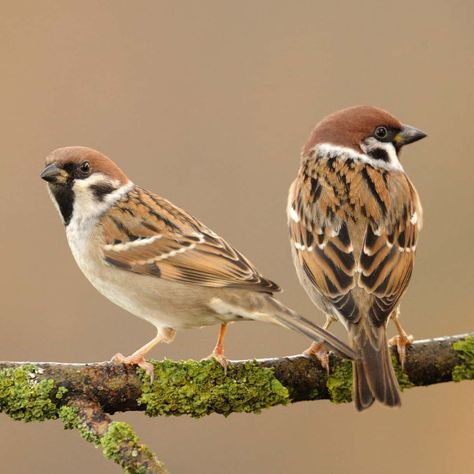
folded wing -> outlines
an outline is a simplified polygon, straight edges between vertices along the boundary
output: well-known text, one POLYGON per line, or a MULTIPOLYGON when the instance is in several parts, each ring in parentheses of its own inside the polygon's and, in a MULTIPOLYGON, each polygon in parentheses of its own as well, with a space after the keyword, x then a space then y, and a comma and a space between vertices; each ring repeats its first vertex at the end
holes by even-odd
POLYGON ((103 257, 108 264, 139 274, 155 276, 165 280, 211 287, 239 288, 268 293, 279 291, 278 285, 262 276, 244 256, 196 219, 166 200, 140 188, 135 188, 102 219, 103 239, 103 257))

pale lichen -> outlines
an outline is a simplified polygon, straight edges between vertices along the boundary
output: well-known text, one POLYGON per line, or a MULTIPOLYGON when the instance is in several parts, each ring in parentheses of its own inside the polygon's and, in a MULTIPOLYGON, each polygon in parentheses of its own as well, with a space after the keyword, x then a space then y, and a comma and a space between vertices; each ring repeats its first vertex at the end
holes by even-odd
POLYGON ((452 374, 452 380, 456 382, 467 380, 474 380, 474 336, 469 336, 462 340, 454 343, 453 348, 457 353, 462 363, 454 367, 452 374))
POLYGON ((154 383, 150 384, 149 378, 141 370, 142 386, 142 394, 138 401, 142 405, 146 405, 146 412, 149 416, 170 415, 189 415, 195 417, 200 417, 214 412, 227 416, 234 412, 258 413, 264 408, 282 404, 286 404, 290 401, 288 391, 278 380, 274 375, 273 369, 263 368, 256 362, 248 362, 228 365, 227 375, 219 364, 212 360, 198 362, 192 360, 180 362, 166 360, 160 362, 152 361, 155 371, 154 383))

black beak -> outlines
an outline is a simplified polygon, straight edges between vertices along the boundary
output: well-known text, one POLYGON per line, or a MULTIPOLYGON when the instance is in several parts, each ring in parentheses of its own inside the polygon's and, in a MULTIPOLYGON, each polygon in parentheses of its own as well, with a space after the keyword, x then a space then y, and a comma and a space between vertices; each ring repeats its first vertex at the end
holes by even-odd
POLYGON ((414 127, 407 125, 403 125, 402 130, 396 135, 395 140, 396 145, 399 147, 415 142, 427 136, 425 132, 414 127))
POLYGON ((48 182, 49 183, 53 183, 57 182, 59 177, 63 175, 63 170, 59 168, 56 164, 52 163, 53 164, 48 165, 43 171, 40 176, 40 178, 48 182))

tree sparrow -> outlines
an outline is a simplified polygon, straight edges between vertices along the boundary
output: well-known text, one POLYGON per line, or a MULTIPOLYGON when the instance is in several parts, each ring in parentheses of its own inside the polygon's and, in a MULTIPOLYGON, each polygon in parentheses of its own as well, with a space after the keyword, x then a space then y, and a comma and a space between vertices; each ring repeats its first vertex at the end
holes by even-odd
POLYGON ((99 152, 89 148, 76 146, 57 149, 46 158, 46 166, 40 177, 47 181, 51 197, 64 221, 68 243, 78 266, 96 289, 117 305, 154 325, 158 332, 155 338, 128 357, 116 354, 114 361, 137 364, 152 374, 152 366, 145 361, 144 355, 159 342, 171 342, 174 338, 176 330, 220 324, 221 328, 217 344, 212 355, 226 367, 223 345, 226 324, 240 320, 255 320, 275 323, 299 332, 317 341, 325 340, 324 345, 351 359, 355 355, 347 345, 326 331, 295 313, 271 295, 280 289, 275 283, 264 278, 244 256, 191 215, 159 196, 133 184, 116 164, 99 152))
MULTIPOLYGON (((358 411, 368 408, 376 399, 389 406, 400 406, 399 390, 387 346, 386 329, 390 316, 394 319, 400 334, 397 339, 402 362, 404 346, 411 341, 398 322, 399 302, 408 285, 413 269, 417 239, 422 225, 422 210, 417 192, 403 169, 398 156, 402 146, 426 137, 426 133, 404 124, 385 111, 370 106, 359 106, 345 109, 326 117, 315 127, 303 149, 299 172, 290 189, 287 209, 293 259, 301 283, 312 300, 326 315, 326 330, 332 320, 340 320, 348 331, 351 346, 359 357, 354 362, 353 398, 358 411)), ((309 352, 321 355, 321 345, 313 344, 309 352)))

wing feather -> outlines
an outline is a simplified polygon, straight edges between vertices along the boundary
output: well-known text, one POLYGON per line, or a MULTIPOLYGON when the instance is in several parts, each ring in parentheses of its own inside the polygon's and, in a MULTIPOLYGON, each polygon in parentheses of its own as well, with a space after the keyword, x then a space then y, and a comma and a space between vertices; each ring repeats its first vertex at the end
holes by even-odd
POLYGON ((374 228, 373 222, 367 226, 363 250, 361 257, 361 265, 360 286, 374 296, 374 302, 369 311, 369 317, 375 324, 379 325, 384 323, 399 303, 400 299, 407 288, 414 266, 417 241, 421 225, 419 218, 421 214, 421 207, 417 206, 418 201, 417 196, 413 195, 406 202, 406 209, 398 215, 396 220, 383 227, 374 228), (414 220, 413 216, 418 216, 414 220))
POLYGON ((279 291, 278 285, 262 276, 244 256, 189 214, 173 205, 168 201, 140 188, 134 188, 124 199, 116 204, 102 219, 104 260, 109 264, 135 273, 159 277, 165 280, 211 287, 220 287, 239 288, 268 293, 279 291))
POLYGON ((322 168, 302 171, 291 187, 288 207, 289 227, 295 261, 302 270, 301 274, 319 295, 336 309, 339 315, 351 322, 356 322, 360 315, 360 308, 368 309, 368 316, 375 325, 383 324, 398 304, 409 282, 413 269, 416 245, 421 224, 422 211, 416 191, 406 176, 402 173, 392 176, 374 169, 361 169, 338 163, 339 168, 330 173, 322 168))
POLYGON ((289 228, 293 254, 303 272, 304 276, 316 290, 325 298, 347 319, 356 319, 358 314, 358 309, 350 292, 355 286, 356 263, 351 240, 347 224, 336 216, 335 212, 329 212, 327 191, 322 189, 322 182, 306 175, 301 181, 297 179, 290 190, 290 195, 288 212, 289 218, 289 228), (302 203, 310 203, 303 207, 302 203))

